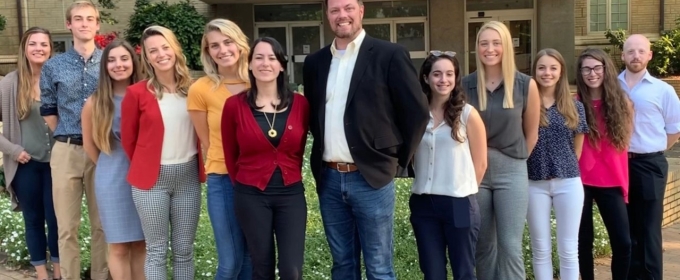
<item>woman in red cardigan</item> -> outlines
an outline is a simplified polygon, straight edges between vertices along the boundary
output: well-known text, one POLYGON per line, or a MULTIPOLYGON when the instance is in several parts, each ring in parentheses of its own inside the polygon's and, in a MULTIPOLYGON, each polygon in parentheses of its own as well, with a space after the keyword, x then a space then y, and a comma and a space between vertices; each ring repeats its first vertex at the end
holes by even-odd
POLYGON ((287 63, 283 49, 274 38, 265 37, 255 40, 249 58, 249 77, 252 88, 228 99, 224 107, 222 118, 222 138, 226 165, 231 175, 235 190, 234 196, 236 217, 246 237, 247 246, 252 259, 253 273, 253 280, 275 279, 275 236, 279 259, 278 265, 280 280, 295 280, 302 279, 307 210, 301 169, 308 129, 309 106, 304 97, 287 89, 285 69, 287 63))
POLYGON ((121 141, 124 149, 130 160, 130 166, 127 178, 132 187, 132 197, 141 220, 146 243, 147 255, 145 263, 145 279, 163 280, 167 279, 166 259, 169 236, 172 238, 173 268, 174 279, 194 279, 193 247, 201 208, 201 182, 205 180, 203 165, 197 138, 186 108, 186 98, 191 79, 181 47, 174 34, 169 29, 159 26, 152 26, 143 31, 142 37, 143 49, 141 59, 148 79, 129 86, 121 105, 121 141))

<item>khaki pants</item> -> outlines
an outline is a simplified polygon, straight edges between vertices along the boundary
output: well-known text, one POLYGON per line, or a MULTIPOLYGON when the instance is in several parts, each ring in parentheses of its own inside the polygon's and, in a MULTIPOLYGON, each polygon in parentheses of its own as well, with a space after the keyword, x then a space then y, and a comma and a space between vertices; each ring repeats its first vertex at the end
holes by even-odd
POLYGON ((54 210, 57 218, 59 241, 60 264, 63 279, 71 280, 80 279, 81 264, 78 234, 81 217, 81 209, 83 193, 87 196, 87 203, 91 228, 91 279, 96 280, 108 279, 107 256, 107 248, 95 198, 94 183, 94 171, 95 165, 88 159, 82 146, 60 142, 56 142, 52 150, 51 161, 50 165, 52 170, 54 210))

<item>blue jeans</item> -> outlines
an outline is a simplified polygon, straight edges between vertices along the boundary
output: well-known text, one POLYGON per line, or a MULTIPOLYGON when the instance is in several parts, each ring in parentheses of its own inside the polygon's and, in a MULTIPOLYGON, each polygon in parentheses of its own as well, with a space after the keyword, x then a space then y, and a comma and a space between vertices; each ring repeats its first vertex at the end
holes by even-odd
POLYGON ((234 208, 234 192, 232 183, 229 175, 225 175, 210 173, 207 177, 207 207, 213 230, 217 249, 218 259, 218 267, 214 280, 248 280, 252 279, 252 266, 250 257, 247 250, 245 238, 241 229, 236 219, 234 208))
POLYGON ((373 189, 359 172, 341 173, 336 170, 325 167, 323 171, 323 179, 318 192, 321 214, 323 221, 326 237, 330 247, 333 263, 331 272, 333 280, 361 280, 360 254, 363 253, 366 270, 366 277, 370 280, 396 279, 393 266, 393 236, 395 201, 395 189, 394 181, 379 189, 373 189))
POLYGON ((53 203, 51 170, 49 162, 39 162, 31 160, 25 164, 19 164, 14 178, 11 183, 15 192, 24 217, 26 242, 31 260, 30 263, 34 266, 45 265, 47 256, 46 249, 49 248, 52 263, 59 263, 58 236, 58 228, 53 203), (46 237, 45 228, 46 223, 48 231, 46 237))

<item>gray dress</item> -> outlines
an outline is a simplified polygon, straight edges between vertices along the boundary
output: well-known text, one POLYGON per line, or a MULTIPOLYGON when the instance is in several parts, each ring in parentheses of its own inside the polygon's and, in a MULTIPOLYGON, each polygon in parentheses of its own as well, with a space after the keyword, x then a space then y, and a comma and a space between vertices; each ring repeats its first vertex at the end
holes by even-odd
POLYGON ((111 148, 111 153, 107 154, 102 151, 99 156, 95 171, 95 193, 101 221, 105 235, 107 243, 123 243, 144 240, 141 222, 132 198, 132 188, 126 179, 129 166, 129 161, 122 147, 120 134, 121 118, 121 105, 122 97, 118 96, 114 96, 114 112, 112 129, 111 148))

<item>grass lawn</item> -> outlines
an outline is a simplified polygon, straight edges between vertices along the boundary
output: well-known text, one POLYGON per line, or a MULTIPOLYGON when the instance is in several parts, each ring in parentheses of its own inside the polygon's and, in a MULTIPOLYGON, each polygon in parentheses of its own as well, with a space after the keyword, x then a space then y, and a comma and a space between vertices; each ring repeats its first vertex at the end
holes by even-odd
MULTIPOLYGON (((312 175, 306 159, 303 172, 308 208, 308 215, 304 272, 304 279, 330 279, 330 271, 332 263, 328 246, 326 242, 312 175)), ((394 236, 394 264, 398 279, 422 279, 418 264, 418 258, 415 240, 409 220, 408 199, 410 195, 410 179, 396 179, 396 200, 394 236)), ((29 258, 25 243, 23 222, 21 214, 10 211, 10 204, 7 195, 3 195, 0 200, 0 250, 9 254, 8 264, 16 266, 28 265, 29 258)), ((202 209, 195 245, 196 279, 213 279, 217 264, 217 260, 213 235, 207 211, 204 190, 203 194, 202 209)), ((607 235, 599 215, 596 215, 595 227, 596 231, 595 250, 596 255, 601 256, 610 253, 607 235)), ((82 226, 80 230, 83 267, 84 271, 89 265, 89 222, 87 218, 87 209, 83 208, 82 226)), ((533 279, 530 261, 531 260, 529 238, 525 231, 523 248, 527 270, 528 279, 533 279)), ((559 271, 555 247, 553 247, 553 262, 556 267, 555 274, 559 271)), ((307 147, 308 154, 311 146, 310 140, 307 147)), ((555 224, 553 219, 553 232, 555 224)))

